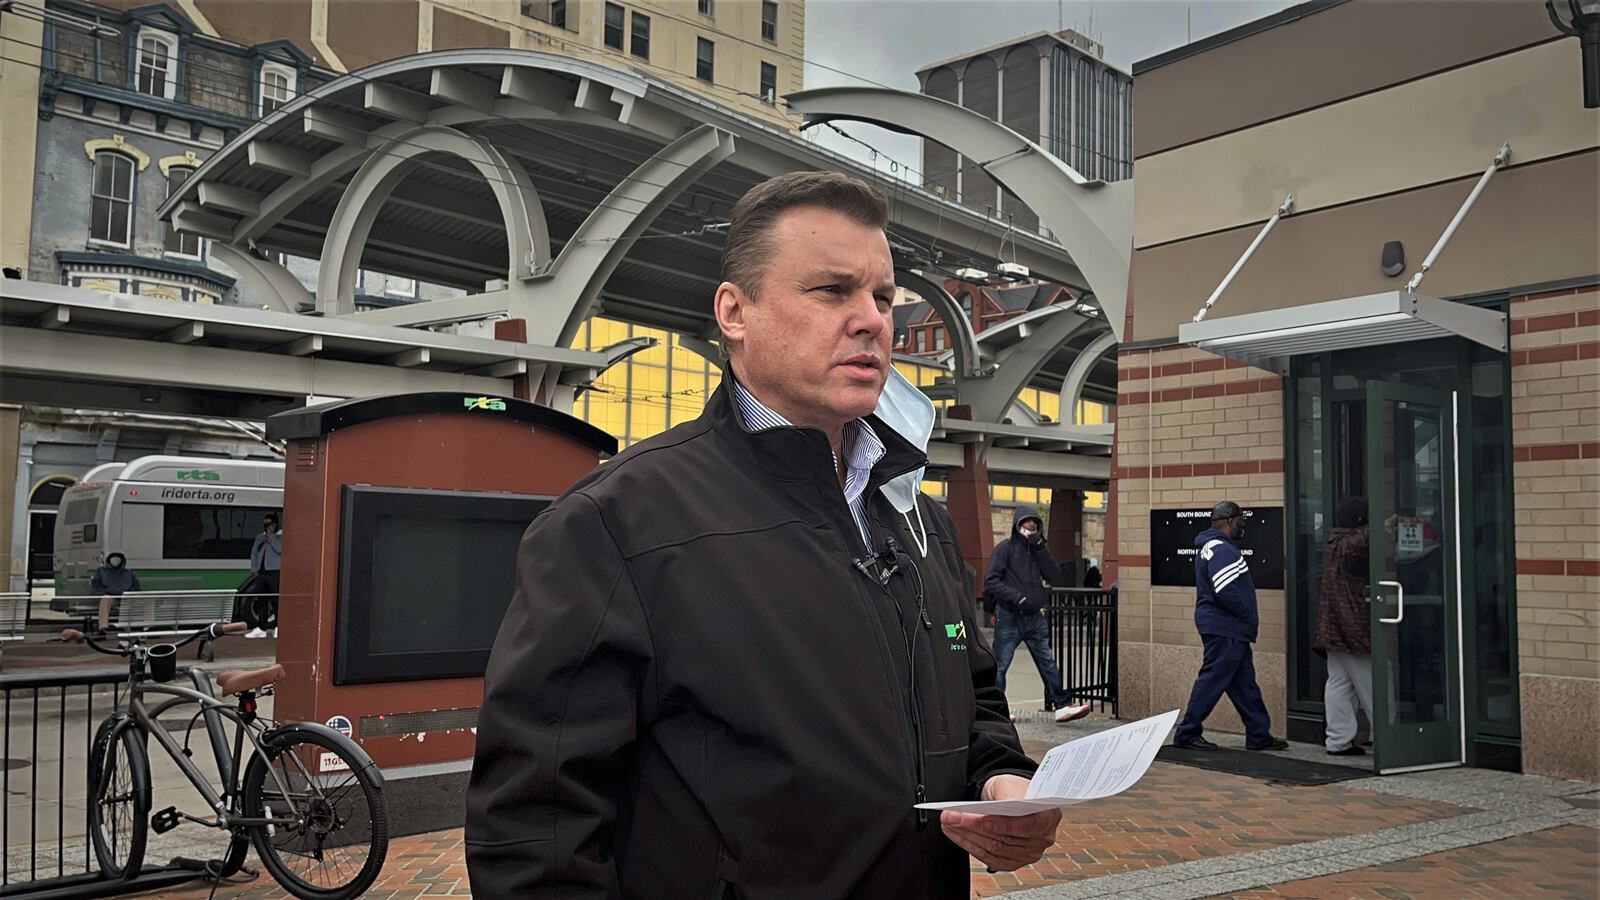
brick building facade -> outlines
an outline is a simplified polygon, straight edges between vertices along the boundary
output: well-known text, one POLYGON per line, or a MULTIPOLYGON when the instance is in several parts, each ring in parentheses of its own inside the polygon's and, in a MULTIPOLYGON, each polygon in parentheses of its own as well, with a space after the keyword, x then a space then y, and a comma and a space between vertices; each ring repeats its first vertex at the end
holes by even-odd
MULTIPOLYGON (((1251 566, 1283 587, 1259 590, 1261 621, 1255 666, 1277 734, 1319 743, 1323 737, 1325 661, 1313 650, 1326 544, 1337 504, 1358 497, 1372 513, 1373 560, 1366 595, 1373 617, 1376 766, 1381 772, 1459 763, 1595 780, 1600 772, 1600 491, 1600 123, 1600 112, 1582 107, 1577 44, 1554 31, 1540 3, 1486 2, 1458 7, 1444 32, 1426 5, 1320 0, 1137 64, 1136 205, 1129 311, 1119 362, 1117 437, 1107 551, 1121 589, 1121 702, 1131 716, 1183 707, 1201 659, 1192 588, 1162 583, 1162 563, 1183 549, 1153 526, 1165 511, 1206 509, 1223 498, 1282 516, 1282 531, 1245 539, 1281 541, 1281 571, 1251 566), (1231 341, 1206 344, 1190 321, 1289 194, 1295 203, 1222 294, 1205 326, 1237 329, 1231 341), (1409 290, 1438 300, 1439 318, 1403 312, 1382 320, 1415 336, 1407 341, 1341 311, 1372 298, 1406 298, 1409 290), (1492 175, 1423 281, 1407 283, 1487 171, 1492 175), (1399 267, 1383 266, 1386 244, 1404 248, 1399 267)), ((1207 727, 1240 731, 1235 712, 1222 703, 1207 727)))

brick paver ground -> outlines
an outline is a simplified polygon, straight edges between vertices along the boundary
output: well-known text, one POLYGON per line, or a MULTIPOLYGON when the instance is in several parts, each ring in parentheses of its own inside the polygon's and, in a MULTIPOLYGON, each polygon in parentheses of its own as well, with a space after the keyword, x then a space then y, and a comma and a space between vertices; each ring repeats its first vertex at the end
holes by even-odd
MULTIPOLYGON (((1135 788, 1108 800, 1066 811, 1056 844, 1038 864, 1015 873, 987 874, 980 863, 973 868, 973 897, 990 896, 1037 885, 1088 878, 1374 830, 1459 815, 1458 807, 1333 785, 1296 787, 1158 762, 1135 788)), ((368 896, 377 900, 434 896, 469 895, 460 830, 394 840, 383 874, 368 896)), ((253 885, 220 887, 216 897, 261 900, 283 894, 265 873, 253 885)), ((152 896, 174 900, 204 900, 209 889, 187 889, 152 896)), ((1036 755, 1049 747, 1040 745, 1027 748, 1036 755)))
POLYGON ((981 864, 973 866, 973 896, 990 896, 1025 887, 1101 876, 1375 830, 1460 815, 1462 808, 1334 785, 1296 787, 1157 761, 1138 785, 1117 796, 1087 806, 1066 808, 1055 846, 1036 865, 1013 873, 987 874, 981 864))
POLYGON ((1569 825, 1488 843, 1323 877, 1289 882, 1266 888, 1227 895, 1234 900, 1282 900, 1288 898, 1359 900, 1421 900, 1425 898, 1473 898, 1537 897, 1588 898, 1600 896, 1600 829, 1569 825))
MULTIPOLYGON (((461 830, 456 830, 392 839, 384 868, 374 886, 363 896, 372 900, 413 900, 420 897, 470 897, 461 830)), ((230 900, 274 900, 288 896, 263 869, 255 881, 245 885, 223 885, 217 888, 215 897, 230 900)), ((211 888, 204 887, 137 895, 152 900, 203 900, 211 896, 211 888)), ((250 865, 260 869, 260 863, 252 852, 250 865)))

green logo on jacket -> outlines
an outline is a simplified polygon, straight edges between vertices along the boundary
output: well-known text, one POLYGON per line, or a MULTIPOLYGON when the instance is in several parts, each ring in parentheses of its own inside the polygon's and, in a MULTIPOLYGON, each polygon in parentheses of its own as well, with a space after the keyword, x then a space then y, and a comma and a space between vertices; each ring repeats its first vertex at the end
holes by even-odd
POLYGON ((955 651, 963 651, 967 650, 965 642, 967 635, 964 621, 945 625, 947 637, 950 641, 950 650, 955 651))

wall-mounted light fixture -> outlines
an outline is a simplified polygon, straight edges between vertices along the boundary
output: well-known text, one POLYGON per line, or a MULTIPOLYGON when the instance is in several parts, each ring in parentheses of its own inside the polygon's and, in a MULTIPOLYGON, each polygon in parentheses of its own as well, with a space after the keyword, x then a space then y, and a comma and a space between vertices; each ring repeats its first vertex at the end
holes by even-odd
POLYGON ((1392 277, 1400 275, 1405 269, 1405 257, 1403 244, 1399 241, 1388 241, 1383 246, 1381 256, 1381 271, 1385 276, 1392 277))
POLYGON ((1560 0, 1559 5, 1564 8, 1560 14, 1557 10, 1558 0, 1546 0, 1546 7, 1552 21, 1557 29, 1567 35, 1579 38, 1581 47, 1582 79, 1585 109, 1600 108, 1600 0, 1560 0))

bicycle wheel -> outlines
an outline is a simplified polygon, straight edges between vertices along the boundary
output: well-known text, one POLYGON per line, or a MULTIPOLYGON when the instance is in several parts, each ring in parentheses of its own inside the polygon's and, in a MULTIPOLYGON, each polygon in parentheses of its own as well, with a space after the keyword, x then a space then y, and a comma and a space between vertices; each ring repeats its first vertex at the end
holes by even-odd
POLYGON ((111 716, 100 726, 91 754, 89 766, 89 827, 96 857, 104 874, 110 879, 128 879, 139 873, 144 855, 151 802, 150 776, 146 749, 137 728, 125 727, 113 737, 113 730, 123 719, 111 716))
POLYGON ((386 813, 379 784, 369 769, 370 759, 345 740, 309 732, 289 732, 270 739, 262 745, 267 755, 253 755, 243 781, 243 807, 246 818, 277 818, 278 824, 251 827, 251 838, 266 868, 283 888, 302 900, 343 900, 361 895, 374 881, 382 868, 388 844, 386 813))

